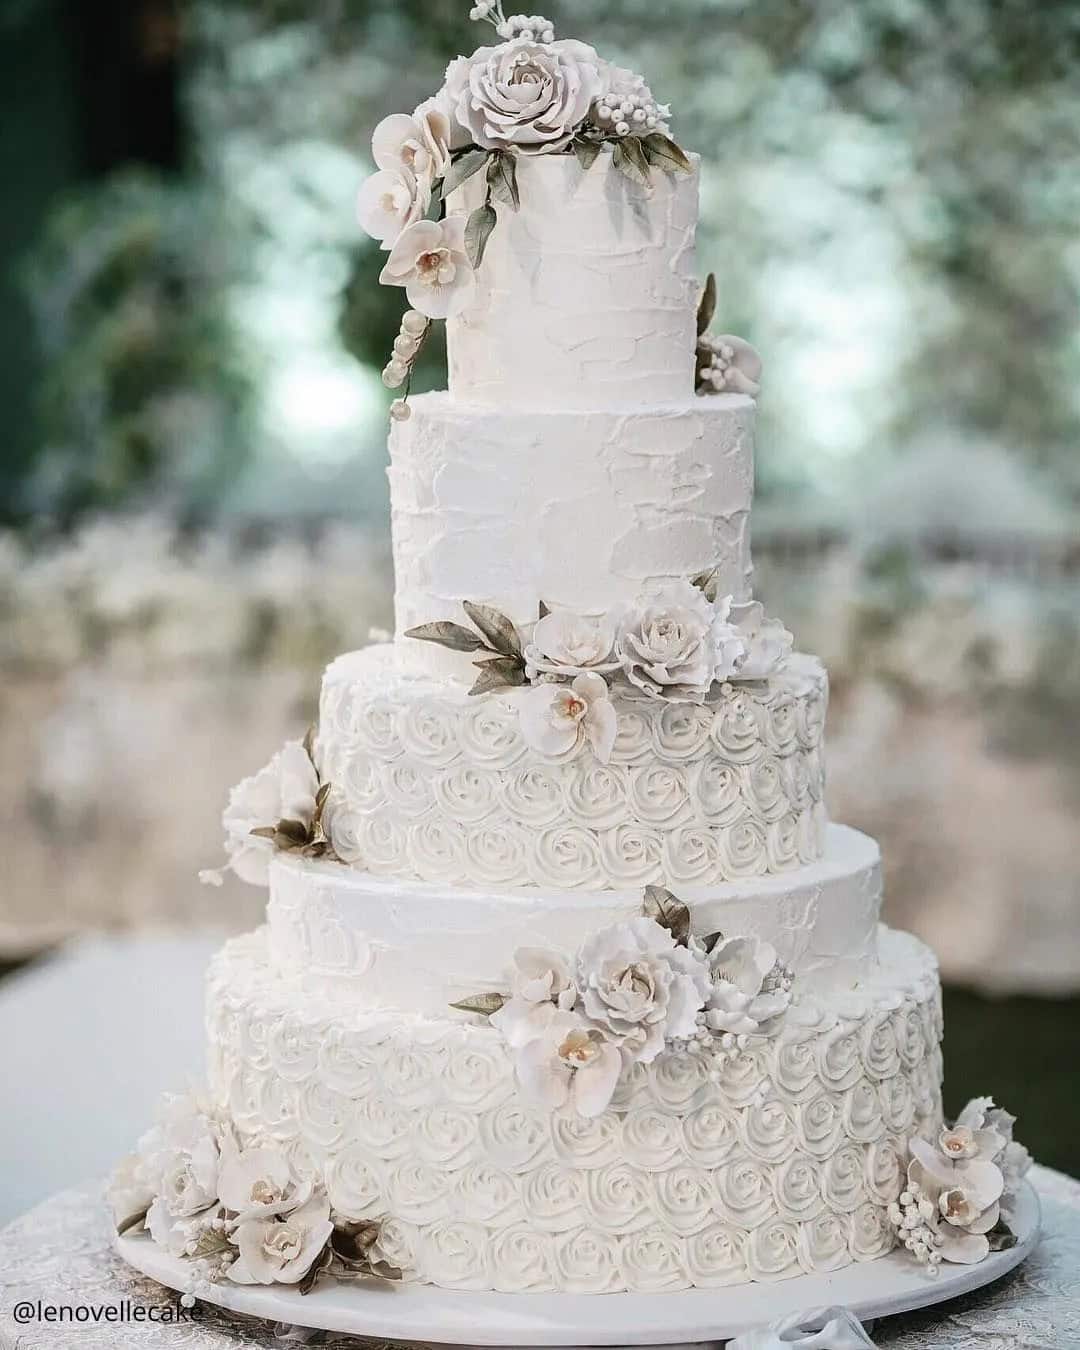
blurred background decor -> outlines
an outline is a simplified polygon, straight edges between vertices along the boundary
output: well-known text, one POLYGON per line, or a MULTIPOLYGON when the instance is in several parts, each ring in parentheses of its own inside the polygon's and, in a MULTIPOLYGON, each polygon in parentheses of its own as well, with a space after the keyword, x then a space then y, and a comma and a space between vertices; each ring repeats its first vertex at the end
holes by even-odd
MULTIPOLYGON (((375 284, 379 248, 355 227, 354 202, 374 122, 434 88, 448 59, 477 38, 460 0, 0 0, 0 175, 0 391, 7 416, 0 448, 0 799, 10 841, 0 904, 0 961, 22 962, 64 938, 115 930, 247 928, 259 920, 261 892, 200 889, 194 874, 217 860, 224 791, 312 716, 322 665, 393 621, 384 466, 387 395, 378 376, 400 319, 400 296, 375 284)), ((720 320, 765 353, 754 539, 760 592, 832 671, 830 813, 880 837, 887 862, 887 916, 935 945, 948 983, 947 1081, 951 1106, 988 1085, 1025 1114, 1025 1135, 1042 1161, 1080 1171, 1078 1087, 1059 1076, 1080 1027, 1080 209, 1080 10, 1068 0, 761 0, 565 1, 546 7, 562 30, 599 38, 680 111, 674 133, 703 156, 700 266, 718 275, 720 320)), ((436 341, 426 346, 416 388, 445 382, 436 341)))

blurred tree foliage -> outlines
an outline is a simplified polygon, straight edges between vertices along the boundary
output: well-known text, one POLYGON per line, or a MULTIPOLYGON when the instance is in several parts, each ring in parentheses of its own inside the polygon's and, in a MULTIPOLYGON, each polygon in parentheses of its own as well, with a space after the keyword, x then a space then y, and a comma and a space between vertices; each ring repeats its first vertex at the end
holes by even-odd
MULTIPOLYGON (((564 0, 545 6, 559 29, 644 72, 659 96, 673 103, 676 133, 703 154, 701 266, 719 275, 722 326, 750 337, 766 354, 761 488, 811 487, 823 504, 913 445, 985 443, 1051 474, 1062 501, 1080 501, 1080 303, 1080 5, 1061 0, 666 0, 564 0)), ((44 395, 43 447, 80 467, 61 495, 77 503, 121 500, 155 481, 204 497, 248 455, 257 455, 264 432, 243 389, 245 374, 258 386, 292 341, 329 360, 344 347, 368 368, 380 368, 397 325, 401 295, 377 284, 378 249, 358 238, 349 207, 374 122, 391 110, 408 109, 438 86, 446 60, 489 36, 467 20, 468 0, 190 0, 185 12, 190 171, 184 184, 108 185, 76 206, 61 207, 30 281, 52 365, 44 395), (190 388, 212 430, 187 450, 172 443, 160 406, 190 388)), ((380 422, 365 429, 370 477, 381 477, 380 422)), ((441 383, 437 353, 428 354, 424 380, 441 383)))

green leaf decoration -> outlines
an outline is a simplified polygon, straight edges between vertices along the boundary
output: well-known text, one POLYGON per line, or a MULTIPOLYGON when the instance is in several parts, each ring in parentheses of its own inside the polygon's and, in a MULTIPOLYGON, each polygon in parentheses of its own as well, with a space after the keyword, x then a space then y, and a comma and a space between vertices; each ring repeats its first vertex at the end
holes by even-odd
POLYGON ((278 848, 286 851, 304 847, 311 841, 310 831, 301 821, 290 819, 283 819, 278 822, 274 832, 274 842, 278 848))
POLYGON ((571 148, 576 156, 583 171, 588 171, 599 155, 602 142, 578 136, 572 141, 571 148))
POLYGON ((720 942, 724 940, 724 936, 723 932, 718 930, 706 936, 702 941, 702 945, 706 953, 710 954, 720 942))
POLYGON ((691 584, 702 592, 707 600, 714 604, 718 597, 719 577, 719 567, 714 567, 699 574, 691 579, 691 584))
POLYGON ((639 137, 625 136, 615 142, 613 150, 613 165, 631 181, 640 186, 648 186, 651 180, 650 166, 639 137))
POLYGON ((481 671, 468 693, 473 696, 481 695, 501 689, 520 687, 527 684, 523 662, 517 658, 500 656, 472 663, 481 671))
POLYGON ((997 1252, 1007 1250, 1015 1246, 1018 1239, 1004 1219, 999 1217, 998 1221, 987 1234, 991 1252, 997 1252))
POLYGON ((314 767, 315 760, 314 755, 315 745, 318 731, 317 724, 311 723, 307 730, 302 744, 305 751, 314 767))
POLYGON ((666 172, 686 174, 692 172, 691 162, 683 150, 669 137, 659 132, 652 132, 643 138, 642 145, 648 162, 659 167, 666 172))
POLYGON ((328 1273, 333 1257, 329 1238, 326 1244, 302 1279, 297 1283, 296 1288, 301 1295, 308 1295, 316 1285, 323 1274, 328 1273))
POLYGON ((516 156, 509 152, 494 152, 488 161, 487 180, 495 200, 512 206, 515 211, 520 208, 520 198, 516 173, 516 156))
POLYGON ((313 836, 318 836, 321 831, 323 813, 331 788, 331 784, 327 782, 320 785, 315 798, 315 807, 313 815, 311 832, 313 836))
POLYGON ((652 885, 645 887, 643 909, 644 916, 652 919, 669 932, 679 946, 687 946, 690 934, 690 913, 688 908, 669 891, 662 887, 652 885))
POLYGON ((508 1000, 506 996, 497 992, 489 992, 471 996, 450 1004, 450 1007, 464 1012, 477 1014, 482 1016, 489 1017, 500 1010, 508 1000))
POLYGON ((707 277, 697 311, 697 333, 700 337, 707 331, 714 318, 717 300, 717 294, 715 274, 710 273, 707 277))
POLYGON ((547 604, 543 600, 539 600, 538 615, 539 619, 543 619, 549 615, 551 611, 547 604))
POLYGON ((491 607, 465 601, 462 606, 470 620, 487 641, 492 650, 505 656, 522 658, 522 645, 515 626, 505 615, 491 607))
POLYGON ((223 1233, 211 1229, 204 1231, 199 1235, 195 1249, 191 1255, 195 1259, 203 1259, 229 1251, 234 1250, 229 1240, 223 1233))
POLYGON ((441 192, 443 200, 486 165, 491 154, 485 150, 474 148, 467 151, 453 161, 442 180, 441 192))
POLYGON ((436 643, 456 651, 472 652, 484 649, 484 642, 473 631, 462 625, 447 621, 440 621, 416 627, 406 631, 405 636, 414 639, 436 643))
POLYGON ((149 1207, 145 1207, 117 1222, 116 1231, 118 1236, 123 1236, 127 1233, 141 1229, 144 1224, 149 1207))
POLYGON ((475 270, 481 265, 488 240, 497 222, 496 209, 486 202, 471 212, 466 224, 464 237, 466 252, 472 266, 475 270))

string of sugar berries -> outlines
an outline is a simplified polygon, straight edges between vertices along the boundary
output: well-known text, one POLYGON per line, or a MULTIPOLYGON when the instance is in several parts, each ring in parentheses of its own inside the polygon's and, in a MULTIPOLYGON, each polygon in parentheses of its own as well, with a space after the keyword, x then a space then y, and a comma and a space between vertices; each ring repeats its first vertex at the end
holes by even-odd
POLYGON ((390 409, 391 418, 398 421, 407 420, 411 413, 407 402, 414 364, 430 330, 430 320, 417 310, 408 309, 403 316, 398 334, 393 343, 393 350, 390 360, 382 372, 382 382, 387 388, 396 389, 405 386, 404 394, 393 402, 390 409))

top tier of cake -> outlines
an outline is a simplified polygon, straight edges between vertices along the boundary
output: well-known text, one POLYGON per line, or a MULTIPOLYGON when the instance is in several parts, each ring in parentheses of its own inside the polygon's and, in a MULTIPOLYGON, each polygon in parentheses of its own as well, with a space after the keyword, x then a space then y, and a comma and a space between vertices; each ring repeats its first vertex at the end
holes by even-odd
MULTIPOLYGON (((648 189, 633 183, 613 167, 611 150, 605 148, 587 171, 572 154, 517 157, 520 207, 496 204, 498 220, 477 273, 477 291, 468 309, 447 321, 450 393, 455 400, 478 405, 558 409, 620 409, 683 402, 693 393, 695 314, 699 285, 695 270, 695 235, 698 212, 698 171, 676 176, 655 171, 648 189)), ((484 174, 476 174, 447 199, 450 212, 469 212, 484 200, 484 174)))

